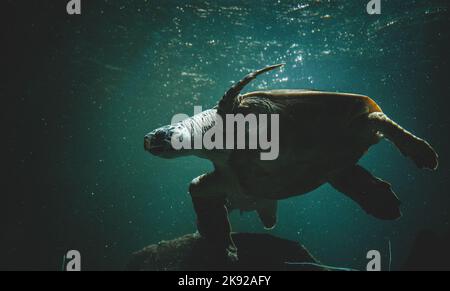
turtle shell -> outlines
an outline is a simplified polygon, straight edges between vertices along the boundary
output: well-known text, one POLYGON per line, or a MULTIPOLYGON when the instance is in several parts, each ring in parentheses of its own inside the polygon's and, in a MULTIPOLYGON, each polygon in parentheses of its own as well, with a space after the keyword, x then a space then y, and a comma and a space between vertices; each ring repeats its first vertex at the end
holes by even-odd
POLYGON ((309 192, 325 183, 338 172, 347 167, 357 163, 370 146, 378 142, 380 138, 377 133, 368 131, 366 126, 364 117, 373 112, 381 112, 380 107, 369 97, 355 94, 335 93, 307 90, 273 90, 252 92, 239 96, 233 113, 279 114, 279 154, 276 160, 260 160, 260 150, 235 150, 232 154, 229 161, 231 167, 236 174, 241 187, 246 195, 276 199, 280 199, 309 192))

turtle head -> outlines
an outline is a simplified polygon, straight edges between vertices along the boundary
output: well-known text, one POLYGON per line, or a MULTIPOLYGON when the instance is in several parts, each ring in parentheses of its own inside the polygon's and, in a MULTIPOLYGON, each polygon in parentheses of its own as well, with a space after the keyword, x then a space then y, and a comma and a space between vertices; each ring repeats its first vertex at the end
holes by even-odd
POLYGON ((202 142, 203 134, 214 126, 216 118, 216 109, 209 109, 198 113, 191 117, 183 114, 175 115, 172 119, 171 124, 155 129, 144 137, 144 146, 145 150, 156 156, 169 159, 183 156, 194 155, 204 157, 208 150, 204 150, 202 142), (199 143, 199 147, 195 145, 199 143))
POLYGON ((156 156, 169 159, 174 158, 181 156, 186 155, 185 150, 181 149, 177 149, 174 145, 174 139, 177 139, 178 142, 182 142, 184 138, 185 139, 190 139, 190 132, 184 127, 179 124, 172 125, 167 125, 154 130, 148 134, 144 138, 144 146, 145 150, 156 156))

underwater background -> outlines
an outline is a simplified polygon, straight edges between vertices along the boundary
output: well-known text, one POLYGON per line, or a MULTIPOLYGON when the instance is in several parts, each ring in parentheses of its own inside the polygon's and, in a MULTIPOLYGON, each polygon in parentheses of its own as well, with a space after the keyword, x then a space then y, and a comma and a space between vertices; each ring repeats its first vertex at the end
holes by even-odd
MULTIPOLYGON (((143 150, 143 136, 152 130, 169 122, 175 113, 193 114, 193 106, 212 107, 232 84, 250 71, 275 63, 287 63, 283 70, 262 76, 246 89, 304 88, 365 94, 372 97, 390 117, 415 134, 430 141, 440 155, 440 167, 437 172, 421 171, 386 140, 374 146, 360 163, 379 177, 390 182, 402 202, 403 218, 392 222, 380 221, 366 214, 353 202, 326 184, 310 194, 281 201, 279 208, 279 224, 270 234, 302 243, 317 259, 328 265, 365 269, 367 252, 373 249, 381 251, 383 268, 388 270, 389 242, 392 248, 392 269, 401 268, 419 231, 428 229, 441 233, 449 230, 450 206, 449 156, 450 152, 449 7, 449 1, 426 1, 382 0, 382 15, 367 15, 366 0, 340 1, 322 0, 166 1, 82 1, 82 16, 66 15, 66 1, 6 1, 2 67, 7 76, 2 83, 2 173, 2 220, 0 269, 32 269, 61 270, 64 253, 72 249, 81 251, 83 270, 122 270, 132 254, 147 245, 196 231, 195 217, 188 191, 189 182, 198 175, 213 170, 210 162, 194 157, 166 160, 152 156, 143 150)), ((235 213, 230 214, 233 230, 239 232, 265 232, 255 213, 235 213)))

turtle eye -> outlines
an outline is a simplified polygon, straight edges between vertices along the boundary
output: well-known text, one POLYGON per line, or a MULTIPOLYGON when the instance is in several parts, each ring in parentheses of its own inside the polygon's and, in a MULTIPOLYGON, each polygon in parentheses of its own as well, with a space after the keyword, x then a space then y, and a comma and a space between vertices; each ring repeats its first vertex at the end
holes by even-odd
POLYGON ((157 130, 154 135, 157 140, 161 140, 165 139, 166 133, 164 130, 157 130))

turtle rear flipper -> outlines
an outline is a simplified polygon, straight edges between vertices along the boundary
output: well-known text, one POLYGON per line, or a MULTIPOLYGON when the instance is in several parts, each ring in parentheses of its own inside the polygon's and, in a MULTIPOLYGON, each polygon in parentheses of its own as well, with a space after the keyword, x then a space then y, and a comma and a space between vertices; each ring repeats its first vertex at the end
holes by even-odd
POLYGON ((424 140, 417 137, 400 126, 390 119, 382 112, 376 112, 368 115, 369 125, 372 130, 380 133, 395 144, 398 149, 402 152, 402 154, 412 159, 419 168, 423 168, 436 170, 438 166, 438 155, 429 143, 424 140))
POLYGON ((263 202, 265 203, 260 207, 256 209, 257 212, 260 219, 263 224, 265 229, 269 230, 274 228, 276 226, 277 220, 277 208, 278 204, 276 200, 268 200, 263 202))
POLYGON ((356 165, 340 173, 329 182, 334 188, 347 196, 356 202, 369 214, 377 218, 385 220, 393 220, 398 219, 402 215, 399 207, 401 203, 394 192, 392 190, 390 184, 376 177, 360 166, 356 165))

